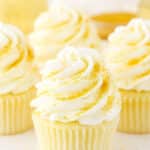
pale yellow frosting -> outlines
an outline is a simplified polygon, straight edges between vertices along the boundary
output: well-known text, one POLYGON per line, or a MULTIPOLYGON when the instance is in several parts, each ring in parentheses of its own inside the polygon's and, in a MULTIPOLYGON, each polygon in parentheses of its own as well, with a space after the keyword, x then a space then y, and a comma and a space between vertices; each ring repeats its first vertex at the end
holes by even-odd
POLYGON ((129 90, 145 91, 149 91, 150 89, 150 21, 148 21, 140 19, 136 19, 132 21, 126 26, 118 27, 115 31, 115 32, 110 35, 109 40, 109 45, 110 45, 106 54, 107 61, 109 69, 110 69, 119 88, 129 90))
POLYGON ((56 4, 52 4, 48 12, 42 13, 36 21, 34 26, 34 30, 29 37, 29 42, 30 40, 31 47, 33 47, 37 61, 40 64, 44 63, 47 59, 54 58, 60 49, 64 48, 66 45, 81 46, 93 48, 99 48, 100 44, 100 41, 96 28, 91 20, 84 14, 78 11, 61 4, 59 6, 58 2, 56 6, 56 4))
POLYGON ((0 23, 0 94, 13 93, 18 93, 23 92, 27 90, 33 86, 37 80, 37 74, 36 69, 32 66, 31 59, 32 59, 30 55, 29 50, 27 46, 25 38, 22 32, 15 27, 11 25, 0 23))
POLYGON ((42 73, 42 80, 37 86, 38 91, 37 98, 32 102, 31 106, 38 111, 42 112, 43 117, 53 121, 68 122, 77 121, 83 124, 97 124, 103 121, 114 119, 118 114, 120 110, 119 96, 110 78, 108 73, 103 65, 101 57, 97 51, 93 49, 67 47, 59 53, 56 59, 48 61, 41 73, 42 73))

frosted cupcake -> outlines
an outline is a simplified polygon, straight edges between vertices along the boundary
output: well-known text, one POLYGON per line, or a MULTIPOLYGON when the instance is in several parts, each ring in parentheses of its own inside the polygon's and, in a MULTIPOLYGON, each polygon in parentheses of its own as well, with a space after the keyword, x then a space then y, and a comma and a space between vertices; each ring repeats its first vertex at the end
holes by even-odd
POLYGON ((36 21, 34 26, 34 30, 31 34, 29 38, 30 44, 33 49, 34 49, 35 58, 36 63, 40 66, 49 59, 53 58, 56 56, 60 49, 64 48, 67 45, 73 45, 77 47, 79 46, 83 46, 91 48, 96 48, 98 49, 100 45, 100 40, 96 29, 92 21, 84 14, 78 11, 64 5, 57 3, 53 3, 50 8, 49 11, 42 14, 39 17, 36 21))
POLYGON ((109 40, 110 46, 107 53, 107 61, 109 69, 110 69, 118 87, 119 87, 122 98, 122 107, 121 118, 119 128, 120 132, 121 131, 132 133, 150 133, 150 22, 145 20, 136 19, 130 22, 127 26, 123 26, 116 29, 115 32, 110 35, 109 40))
POLYGON ((32 101, 33 115, 33 119, 36 132, 39 142, 41 150, 52 150, 50 149, 59 150, 101 150, 109 150, 111 146, 112 137, 117 125, 120 108, 120 98, 118 94, 116 89, 115 89, 107 71, 105 69, 101 60, 101 57, 97 51, 92 49, 67 47, 59 53, 56 59, 48 61, 41 73, 42 73, 42 80, 37 86, 38 91, 37 98, 32 101))
POLYGON ((36 70, 32 65, 32 56, 27 46, 24 35, 15 27, 11 25, 0 23, 0 135, 14 134, 22 132, 30 128, 31 128, 32 124, 31 113, 30 109, 29 104, 34 97, 36 92, 34 86, 34 85, 37 80, 37 74, 36 70))

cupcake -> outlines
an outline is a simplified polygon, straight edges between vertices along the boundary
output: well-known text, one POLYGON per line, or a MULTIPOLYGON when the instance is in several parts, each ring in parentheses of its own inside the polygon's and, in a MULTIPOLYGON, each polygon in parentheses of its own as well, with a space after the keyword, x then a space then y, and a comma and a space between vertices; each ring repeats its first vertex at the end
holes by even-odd
POLYGON ((0 23, 0 135, 16 134, 27 130, 28 129, 32 127, 32 123, 30 107, 29 105, 31 101, 34 97, 36 93, 36 91, 34 85, 37 81, 38 77, 37 76, 36 68, 32 65, 32 56, 30 51, 27 46, 25 38, 21 31, 20 31, 15 27, 11 25, 0 23))
POLYGON ((91 20, 83 13, 77 10, 71 8, 65 5, 56 3, 52 3, 50 9, 49 7, 49 11, 44 13, 40 15, 38 19, 35 21, 34 30, 29 37, 29 41, 30 45, 34 50, 35 60, 36 64, 40 67, 43 64, 48 60, 55 57, 59 51, 59 50, 63 48, 67 45, 70 45, 78 47, 83 46, 81 47, 95 48, 99 49, 100 45, 100 39, 98 35, 98 33, 95 26, 91 20))
POLYGON ((139 19, 135 19, 126 26, 119 27, 110 35, 109 40, 109 46, 108 50, 106 54, 106 58, 108 66, 117 85, 121 94, 122 103, 122 107, 121 118, 119 126, 119 130, 124 132, 133 133, 150 133, 150 21, 139 19))
POLYGON ((55 59, 49 61, 45 64, 44 68, 41 72, 42 78, 41 82, 37 84, 37 97, 33 100, 31 104, 33 112, 33 120, 36 132, 41 150, 86 150, 109 150, 111 146, 112 137, 117 125, 120 108, 120 101, 118 92, 114 86, 108 73, 103 64, 101 57, 97 51, 92 49, 84 48, 79 48, 67 47, 61 51, 55 59))

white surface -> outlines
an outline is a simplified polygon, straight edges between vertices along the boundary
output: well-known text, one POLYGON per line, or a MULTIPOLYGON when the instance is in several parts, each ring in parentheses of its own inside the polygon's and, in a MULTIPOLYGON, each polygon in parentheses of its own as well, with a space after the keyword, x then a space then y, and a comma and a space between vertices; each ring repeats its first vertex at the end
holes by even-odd
MULTIPOLYGON (((28 131, 30 132, 26 132, 26 133, 14 136, 8 136, 0 137, 0 150, 38 150, 37 147, 38 147, 37 145, 36 138, 33 131, 28 131)), ((130 135, 118 133, 115 136, 114 141, 114 145, 113 150, 150 150, 150 135, 130 135)))

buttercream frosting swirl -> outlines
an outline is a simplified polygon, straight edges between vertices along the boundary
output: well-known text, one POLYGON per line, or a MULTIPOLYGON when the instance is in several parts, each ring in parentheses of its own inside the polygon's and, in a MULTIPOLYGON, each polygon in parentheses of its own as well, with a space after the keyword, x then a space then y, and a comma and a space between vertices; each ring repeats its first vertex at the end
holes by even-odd
POLYGON ((7 24, 0 23, 0 94, 13 93, 18 93, 23 92, 34 86, 35 82, 37 82, 37 74, 36 69, 32 64, 32 58, 30 54, 31 54, 27 46, 25 38, 22 32, 14 26, 7 24))
POLYGON ((117 116, 120 109, 119 101, 119 97, 117 91, 114 87, 109 76, 109 74, 105 69, 101 60, 101 57, 97 51, 92 49, 67 47, 59 53, 56 59, 52 60, 47 63, 42 71, 42 80, 37 86, 38 91, 37 98, 32 102, 31 106, 38 111, 42 112, 43 116, 53 121, 70 122, 77 121, 82 124, 97 124, 105 120, 110 120, 117 116))
POLYGON ((107 56, 107 60, 108 66, 114 77, 119 88, 129 90, 145 91, 149 91, 150 89, 150 37, 150 21, 148 21, 140 19, 134 19, 126 26, 118 27, 115 31, 115 32, 110 35, 109 40, 109 45, 110 45, 106 54, 107 56))
POLYGON ((59 50, 65 47, 66 45, 81 46, 92 48, 99 48, 100 44, 100 39, 97 32, 93 22, 84 14, 63 4, 58 4, 53 3, 55 4, 51 4, 49 11, 42 14, 39 17, 36 21, 34 26, 34 30, 29 37, 29 39, 31 47, 33 47, 37 61, 38 64, 45 62, 47 59, 55 57, 59 50))

